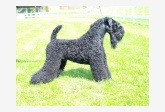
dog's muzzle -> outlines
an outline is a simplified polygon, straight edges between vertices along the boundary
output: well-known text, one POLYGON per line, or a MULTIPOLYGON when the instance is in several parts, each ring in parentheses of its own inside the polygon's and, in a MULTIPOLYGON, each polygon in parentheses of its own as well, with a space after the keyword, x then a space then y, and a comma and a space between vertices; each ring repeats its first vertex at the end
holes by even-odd
MULTIPOLYGON (((114 33, 114 34, 116 37, 119 42, 123 37, 125 32, 123 27, 121 25, 114 33)), ((112 33, 113 33, 113 32, 112 31, 112 33)))
POLYGON ((107 31, 110 35, 111 40, 111 44, 112 48, 116 48, 118 42, 122 40, 123 37, 125 32, 123 27, 118 23, 113 25, 112 24, 111 29, 110 27, 107 31))

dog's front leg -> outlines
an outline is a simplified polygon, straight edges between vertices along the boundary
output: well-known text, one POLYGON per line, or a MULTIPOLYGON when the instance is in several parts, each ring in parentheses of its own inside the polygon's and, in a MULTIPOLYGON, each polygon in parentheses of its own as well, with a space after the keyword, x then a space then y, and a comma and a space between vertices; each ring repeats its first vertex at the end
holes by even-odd
POLYGON ((96 82, 100 81, 105 80, 110 78, 110 72, 106 69, 108 69, 107 65, 105 65, 105 61, 102 53, 98 53, 98 52, 94 54, 93 54, 95 58, 90 58, 90 62, 88 63, 90 63, 90 67, 92 71, 95 81, 98 81, 96 82))
POLYGON ((105 52, 103 52, 104 56, 103 55, 104 58, 103 59, 105 68, 110 79, 111 77, 112 79, 111 74, 108 67, 106 56, 105 52))

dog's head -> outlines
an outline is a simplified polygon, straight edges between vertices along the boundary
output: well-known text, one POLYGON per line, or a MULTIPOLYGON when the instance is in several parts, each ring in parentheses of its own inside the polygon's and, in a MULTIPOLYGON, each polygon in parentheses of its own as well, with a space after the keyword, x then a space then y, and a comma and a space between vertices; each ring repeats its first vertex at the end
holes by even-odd
POLYGON ((110 34, 111 41, 110 39, 112 48, 116 48, 117 43, 123 38, 125 32, 123 26, 119 25, 121 24, 119 23, 113 19, 108 17, 105 17, 104 20, 105 28, 106 32, 110 34))

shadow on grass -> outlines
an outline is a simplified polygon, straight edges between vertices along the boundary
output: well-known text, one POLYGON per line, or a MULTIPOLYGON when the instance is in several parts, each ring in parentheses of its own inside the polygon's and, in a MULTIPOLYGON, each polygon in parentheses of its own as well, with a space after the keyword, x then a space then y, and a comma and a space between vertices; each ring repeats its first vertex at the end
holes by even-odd
POLYGON ((91 80, 93 80, 93 75, 91 71, 92 70, 88 70, 83 68, 78 68, 74 69, 71 69, 66 71, 65 69, 60 76, 60 77, 69 76, 67 77, 79 78, 83 78, 89 80, 93 81, 91 80))
POLYGON ((16 59, 16 63, 24 63, 37 62, 44 62, 44 60, 34 60, 36 61, 32 60, 24 60, 16 59))

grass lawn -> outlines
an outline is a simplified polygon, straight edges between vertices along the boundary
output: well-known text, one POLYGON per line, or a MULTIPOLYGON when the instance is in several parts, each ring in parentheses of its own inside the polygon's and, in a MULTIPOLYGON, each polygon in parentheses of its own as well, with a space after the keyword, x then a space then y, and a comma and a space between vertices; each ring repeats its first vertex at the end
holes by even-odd
POLYGON ((62 24, 63 26, 58 35, 57 38, 64 39, 74 39, 78 38, 88 30, 90 26, 96 19, 80 20, 73 20, 65 19, 67 20, 47 19, 26 19, 22 20, 16 20, 16 105, 19 106, 82 106, 148 106, 149 104, 149 21, 137 21, 134 25, 131 20, 126 21, 118 20, 124 27, 126 32, 124 36, 122 41, 120 42, 115 50, 111 48, 110 43, 110 39, 109 34, 106 34, 104 41, 104 46, 107 58, 108 64, 110 70, 113 78, 107 81, 97 82, 94 81, 89 65, 84 65, 75 63, 68 61, 64 71, 62 73, 59 78, 55 79, 50 83, 34 85, 29 83, 30 80, 33 73, 37 72, 42 66, 45 60, 45 50, 46 46, 50 40, 50 36, 52 31, 57 25, 62 24))

